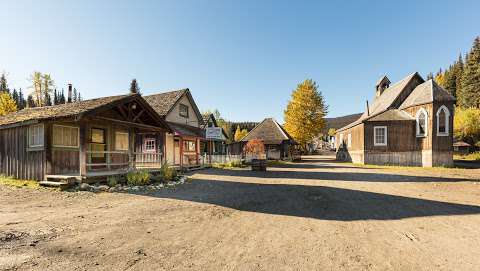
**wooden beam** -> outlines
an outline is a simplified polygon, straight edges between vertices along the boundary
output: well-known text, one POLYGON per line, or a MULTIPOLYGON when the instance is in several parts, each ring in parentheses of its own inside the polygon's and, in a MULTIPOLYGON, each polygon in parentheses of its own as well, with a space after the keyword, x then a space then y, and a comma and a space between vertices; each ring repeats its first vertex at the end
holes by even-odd
POLYGON ((45 142, 44 140, 45 148, 45 175, 48 175, 53 174, 53 160, 52 162, 53 152, 52 148, 53 142, 53 128, 52 123, 46 123, 45 126, 45 142))
POLYGON ((142 109, 132 120, 132 122, 135 122, 145 111, 145 109, 142 109))
POLYGON ((85 123, 80 123, 79 140, 79 175, 82 176, 86 176, 87 172, 86 160, 87 156, 86 157, 87 147, 87 131, 85 123))
POLYGON ((149 129, 153 131, 165 131, 164 129, 154 126, 143 124, 130 122, 128 121, 124 121, 106 117, 102 117, 98 116, 99 117, 95 117, 92 119, 104 120, 112 122, 117 122, 115 123, 123 124, 127 126, 132 126, 147 129, 149 129))
POLYGON ((120 110, 119 111, 126 121, 127 119, 128 121, 128 118, 123 106, 124 105, 119 104, 121 105, 119 105, 116 107, 120 110))

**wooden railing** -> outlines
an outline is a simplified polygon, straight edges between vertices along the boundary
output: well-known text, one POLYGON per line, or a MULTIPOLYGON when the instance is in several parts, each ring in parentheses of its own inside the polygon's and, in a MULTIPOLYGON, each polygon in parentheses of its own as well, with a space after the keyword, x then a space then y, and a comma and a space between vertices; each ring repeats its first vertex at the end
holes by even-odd
POLYGON ((242 155, 233 155, 229 154, 219 155, 211 155, 205 154, 200 157, 200 164, 203 165, 207 165, 215 163, 224 163, 241 161, 242 159, 242 155))
POLYGON ((87 151, 86 153, 87 164, 86 162, 87 171, 104 171, 125 170, 141 168, 160 168, 163 161, 163 157, 162 153, 137 153, 139 152, 130 153, 127 151, 87 151))

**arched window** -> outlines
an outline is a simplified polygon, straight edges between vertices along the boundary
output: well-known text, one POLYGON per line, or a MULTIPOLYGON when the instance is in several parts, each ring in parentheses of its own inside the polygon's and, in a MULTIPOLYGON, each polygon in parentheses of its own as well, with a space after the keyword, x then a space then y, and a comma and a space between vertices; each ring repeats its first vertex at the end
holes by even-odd
POLYGON ((419 137, 423 137, 427 136, 428 122, 428 115, 425 109, 423 108, 422 108, 417 112, 416 119, 416 136, 419 137))
POLYGON ((436 114, 437 118, 437 136, 448 136, 449 132, 449 121, 450 113, 448 109, 445 105, 442 105, 438 110, 436 114))

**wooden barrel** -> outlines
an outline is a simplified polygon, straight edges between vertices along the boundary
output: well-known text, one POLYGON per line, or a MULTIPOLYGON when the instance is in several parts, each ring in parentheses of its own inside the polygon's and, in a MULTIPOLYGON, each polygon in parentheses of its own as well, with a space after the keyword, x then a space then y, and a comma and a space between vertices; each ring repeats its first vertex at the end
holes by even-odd
POLYGON ((265 159, 252 159, 251 166, 252 171, 266 171, 266 164, 267 164, 265 159))

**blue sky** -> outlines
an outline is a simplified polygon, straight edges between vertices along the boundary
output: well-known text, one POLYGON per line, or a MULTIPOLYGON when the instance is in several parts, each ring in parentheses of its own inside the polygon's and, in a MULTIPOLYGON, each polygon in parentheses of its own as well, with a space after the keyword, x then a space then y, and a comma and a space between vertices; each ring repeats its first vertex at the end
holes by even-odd
POLYGON ((337 116, 364 111, 365 100, 373 98, 375 81, 385 73, 394 82, 415 71, 423 75, 447 65, 470 48, 475 36, 480 35, 480 1, 212 1, 19 1, 3 2, 0 26, 0 71, 8 72, 9 86, 26 89, 30 84, 26 78, 34 71, 50 73, 60 89, 70 82, 87 98, 126 93, 131 79, 136 77, 144 94, 189 87, 201 110, 218 108, 226 119, 237 121, 259 121, 266 117, 274 117, 283 122, 283 111, 296 84, 310 77, 317 82, 329 106, 329 116, 337 116))

